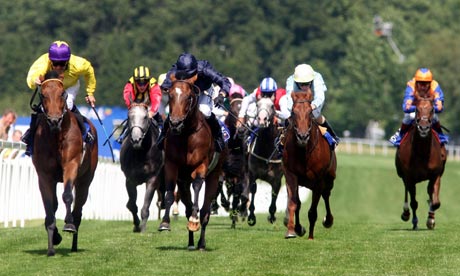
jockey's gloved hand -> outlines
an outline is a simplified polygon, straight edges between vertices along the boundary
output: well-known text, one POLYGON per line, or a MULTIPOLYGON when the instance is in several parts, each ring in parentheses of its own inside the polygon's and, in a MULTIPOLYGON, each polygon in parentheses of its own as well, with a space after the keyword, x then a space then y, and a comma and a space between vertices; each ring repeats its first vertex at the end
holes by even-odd
POLYGON ((220 91, 218 96, 214 99, 214 103, 216 107, 218 107, 223 106, 225 97, 226 97, 226 93, 222 91, 220 91))

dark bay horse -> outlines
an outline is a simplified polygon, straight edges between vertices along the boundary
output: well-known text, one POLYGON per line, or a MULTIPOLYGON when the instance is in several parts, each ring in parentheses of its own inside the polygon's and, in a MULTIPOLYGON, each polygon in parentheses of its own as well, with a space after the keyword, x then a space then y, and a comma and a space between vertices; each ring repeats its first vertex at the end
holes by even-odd
POLYGON ((147 96, 143 102, 132 102, 128 111, 128 134, 123 141, 120 152, 120 162, 121 168, 126 178, 126 187, 129 198, 127 206, 133 216, 133 223, 134 225, 133 232, 145 232, 146 228, 146 224, 149 216, 149 210, 155 190, 159 191, 157 196, 161 200, 163 193, 160 188, 164 189, 163 156, 163 151, 158 149, 156 145, 157 138, 159 135, 159 127, 155 126, 153 120, 149 118, 148 113, 150 102, 147 96), (136 203, 137 197, 137 186, 143 183, 146 183, 146 188, 143 206, 141 212, 142 223, 141 224, 138 215, 138 208, 136 203))
MULTIPOLYGON (((244 135, 239 135, 237 128, 237 117, 241 108, 242 96, 236 92, 230 98, 230 112, 225 119, 225 123, 229 130, 230 136, 228 143, 228 154, 223 165, 224 180, 227 191, 227 196, 230 201, 231 198, 231 204, 227 201, 228 206, 227 210, 230 214, 230 218, 232 221, 232 228, 235 228, 235 225, 238 220, 238 216, 240 209, 240 198, 243 190, 243 186, 245 178, 246 163, 247 153, 246 144, 244 141, 244 135)), ((226 199, 225 194, 221 191, 221 185, 219 190, 222 203, 226 199)))
POLYGON ((286 224, 288 229, 284 238, 293 238, 304 235, 306 231, 304 227, 300 224, 299 214, 301 205, 299 198, 299 186, 306 187, 312 191, 312 200, 310 208, 308 212, 309 226, 309 239, 313 239, 314 229, 317 218, 317 207, 321 196, 324 201, 326 209, 326 215, 323 221, 323 225, 327 228, 331 227, 333 223, 333 218, 330 207, 329 199, 336 175, 337 162, 335 153, 324 138, 320 128, 313 117, 311 105, 312 97, 311 91, 307 92, 295 92, 290 94, 293 100, 292 111, 284 142, 285 147, 283 153, 283 167, 285 175, 288 195, 287 214, 286 224))
POLYGON ((257 135, 249 146, 247 173, 247 177, 246 184, 249 185, 249 191, 251 194, 251 198, 249 207, 248 224, 253 227, 256 224, 255 207, 254 203, 257 190, 256 180, 259 179, 265 181, 270 184, 272 189, 271 198, 271 202, 269 208, 269 215, 266 219, 271 223, 276 222, 276 203, 281 186, 281 180, 283 175, 281 159, 273 159, 274 154, 277 150, 275 147, 275 140, 279 133, 278 126, 273 122, 276 114, 273 100, 269 98, 262 98, 257 101, 257 116, 258 128, 256 132, 257 135))
POLYGON ((177 183, 178 190, 181 200, 185 206, 188 223, 187 227, 189 233, 188 246, 189 250, 195 249, 193 233, 201 229, 201 234, 196 248, 204 251, 206 246, 205 235, 206 227, 209 221, 211 212, 211 201, 217 197, 218 180, 222 170, 222 165, 226 156, 226 149, 220 154, 215 155, 214 141, 210 128, 198 107, 199 88, 194 85, 195 77, 188 80, 177 80, 172 76, 172 85, 169 90, 169 105, 170 109, 169 118, 170 127, 166 134, 164 147, 165 151, 165 184, 166 188, 165 205, 165 214, 158 230, 170 230, 170 209, 174 199, 174 189, 177 183), (204 182, 205 186, 203 205, 199 209, 199 194, 204 182), (191 185, 194 191, 193 200, 190 191, 191 185))
POLYGON ((67 107, 66 100, 67 95, 61 79, 49 72, 41 86, 40 96, 43 112, 38 115, 38 124, 34 138, 34 142, 32 160, 38 176, 39 187, 44 205, 46 215, 45 225, 48 235, 48 256, 53 256, 55 252, 54 245, 58 245, 62 239, 56 226, 55 213, 58 207, 58 200, 56 194, 57 182, 63 182, 64 190, 62 196, 66 209, 65 223, 63 231, 73 233, 72 251, 76 253, 78 246, 78 230, 81 222, 82 208, 87 199, 89 188, 94 176, 98 161, 98 146, 96 130, 90 121, 87 122, 95 139, 92 144, 84 143, 76 117, 67 107), (71 204, 75 206, 71 212, 71 204), (47 77, 54 75, 51 79, 47 77))
POLYGON ((408 193, 410 196, 410 206, 412 210, 413 217, 412 219, 413 229, 417 229, 418 219, 416 213, 418 206, 416 199, 416 184, 422 181, 428 180, 427 192, 429 196, 429 207, 428 218, 426 224, 429 229, 434 229, 435 223, 435 211, 440 207, 439 190, 440 192, 441 177, 444 171, 447 157, 446 149, 440 142, 431 127, 433 114, 434 114, 433 97, 423 97, 416 93, 414 103, 416 107, 416 117, 412 127, 401 142, 399 147, 396 152, 396 157, 395 162, 398 176, 402 178, 405 188, 405 201, 401 217, 404 221, 408 221, 410 217, 410 213, 408 203, 408 193))

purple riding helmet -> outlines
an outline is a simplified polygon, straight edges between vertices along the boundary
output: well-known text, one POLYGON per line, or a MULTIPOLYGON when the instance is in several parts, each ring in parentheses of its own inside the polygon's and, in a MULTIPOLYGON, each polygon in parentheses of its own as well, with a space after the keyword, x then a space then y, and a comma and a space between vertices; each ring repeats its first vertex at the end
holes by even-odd
POLYGON ((71 51, 69 46, 66 42, 62 41, 55 41, 50 45, 49 50, 49 59, 52 61, 67 61, 69 60, 71 55, 71 51))

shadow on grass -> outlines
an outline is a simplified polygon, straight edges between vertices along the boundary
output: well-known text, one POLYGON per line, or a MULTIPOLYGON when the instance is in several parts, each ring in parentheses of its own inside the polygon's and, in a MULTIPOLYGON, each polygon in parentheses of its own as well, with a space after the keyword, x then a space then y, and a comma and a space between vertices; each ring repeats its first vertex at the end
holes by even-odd
MULTIPOLYGON (((78 249, 78 251, 76 252, 71 252, 70 248, 55 248, 55 255, 60 255, 65 257, 69 257, 73 254, 76 254, 85 252, 87 250, 82 249, 78 249)), ((47 248, 43 249, 29 250, 25 250, 22 252, 32 255, 40 255, 47 256, 47 248)))
POLYGON ((215 250, 207 248, 204 250, 200 250, 196 249, 194 250, 190 250, 186 247, 180 246, 182 247, 176 246, 160 246, 155 248, 161 251, 178 251, 199 252, 211 252, 215 250))

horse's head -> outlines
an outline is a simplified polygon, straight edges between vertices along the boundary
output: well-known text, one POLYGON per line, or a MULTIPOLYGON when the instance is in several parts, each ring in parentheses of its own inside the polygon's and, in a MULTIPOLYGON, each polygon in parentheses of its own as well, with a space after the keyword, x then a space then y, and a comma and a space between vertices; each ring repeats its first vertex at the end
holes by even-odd
POLYGON ((129 136, 134 149, 140 149, 143 140, 150 126, 150 120, 148 114, 149 106, 145 103, 131 103, 128 113, 128 124, 130 136, 129 136))
POLYGON ((311 105, 312 97, 313 97, 311 91, 307 92, 296 92, 290 93, 293 101, 292 114, 291 112, 290 124, 294 129, 298 145, 306 146, 310 138, 310 135, 313 122, 313 118, 311 105))
POLYGON ((242 100, 243 97, 240 94, 236 93, 230 97, 230 112, 235 115, 238 116, 239 112, 241 108, 242 100))
POLYGON ((266 128, 270 126, 274 119, 275 113, 275 109, 273 100, 271 98, 267 98, 263 97, 257 101, 257 118, 258 126, 261 128, 266 128))
POLYGON ((421 96, 417 93, 415 95, 415 104, 416 108, 415 121, 416 128, 418 132, 421 137, 427 137, 431 131, 432 120, 434 113, 434 102, 433 104, 434 97, 429 95, 421 96))
POLYGON ((172 84, 168 92, 169 96, 169 114, 171 131, 176 134, 180 134, 184 126, 184 121, 189 115, 194 112, 197 107, 197 103, 199 94, 199 89, 194 84, 196 77, 191 79, 185 80, 176 80, 174 75, 171 76, 172 84))
POLYGON ((64 116, 67 111, 66 98, 67 100, 67 94, 64 88, 61 75, 54 71, 50 71, 52 72, 47 73, 42 81, 41 86, 40 97, 43 108, 49 125, 52 130, 59 130, 61 126, 62 120, 64 116))

